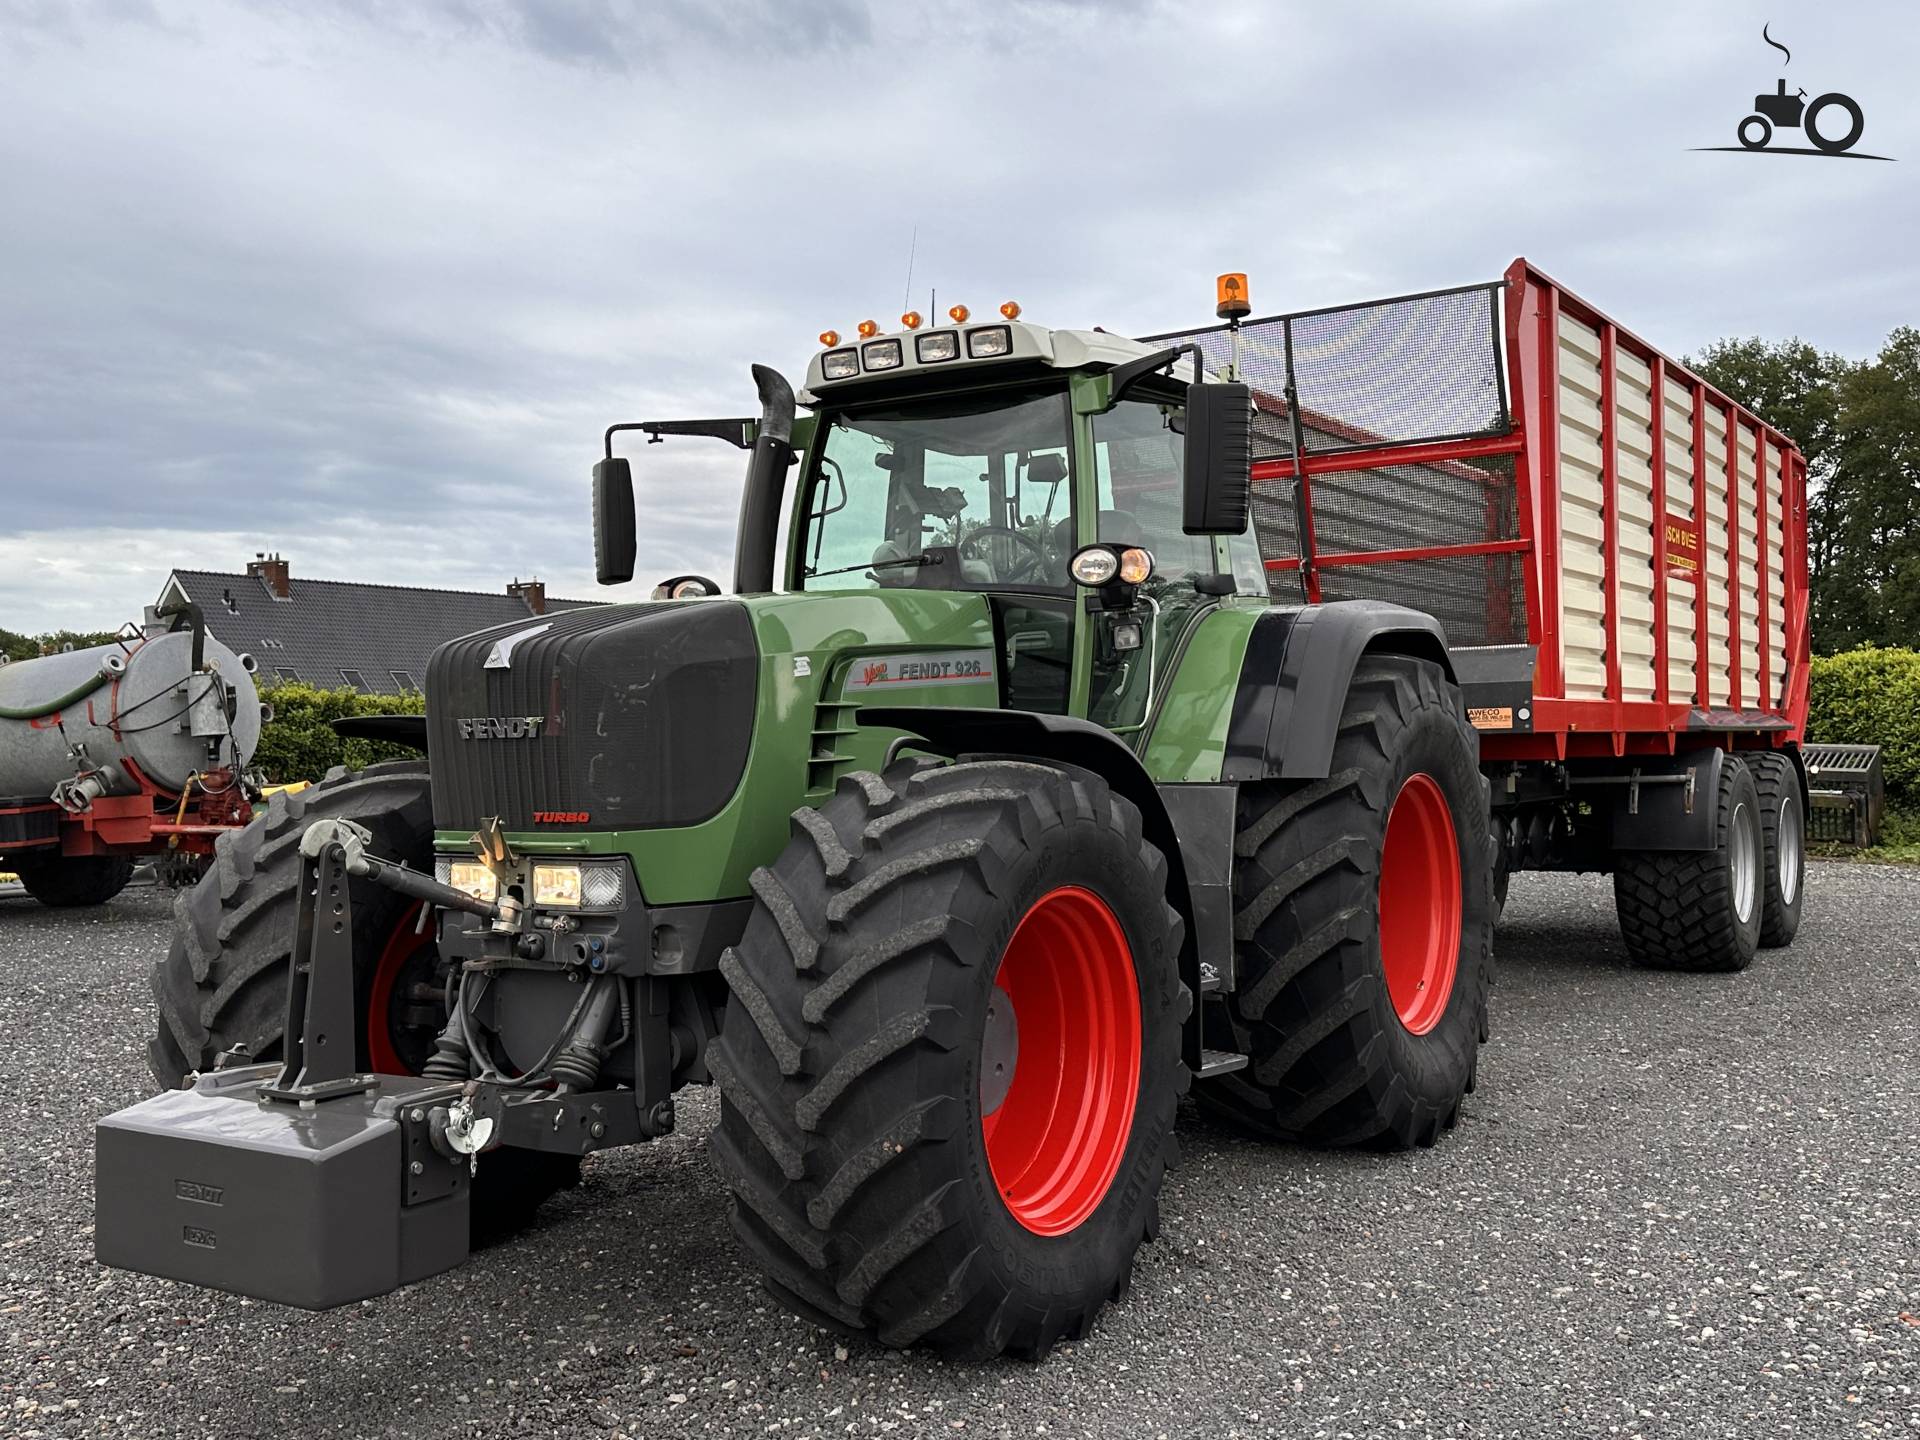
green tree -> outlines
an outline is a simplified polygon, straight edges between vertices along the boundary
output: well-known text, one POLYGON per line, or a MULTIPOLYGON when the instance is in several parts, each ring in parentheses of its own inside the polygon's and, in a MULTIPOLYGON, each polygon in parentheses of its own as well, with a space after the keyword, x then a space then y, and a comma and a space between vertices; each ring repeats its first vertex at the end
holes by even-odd
POLYGON ((69 643, 75 649, 84 649, 107 643, 115 638, 115 632, 82 632, 63 630, 35 635, 28 635, 0 629, 0 653, 4 653, 9 661, 20 661, 59 651, 69 643))
POLYGON ((1920 645, 1920 328, 1902 327, 1894 331, 1873 363, 1850 370, 1840 385, 1841 417, 1835 490, 1845 503, 1844 517, 1839 516, 1841 551, 1835 558, 1822 599, 1831 647, 1920 645))
POLYGON ((1831 653, 1861 645, 1908 646, 1920 639, 1920 331, 1905 326, 1894 331, 1876 359, 1858 363, 1820 352, 1800 339, 1772 343, 1756 338, 1718 341, 1689 362, 1703 377, 1798 441, 1807 459, 1812 644, 1818 652, 1831 653))

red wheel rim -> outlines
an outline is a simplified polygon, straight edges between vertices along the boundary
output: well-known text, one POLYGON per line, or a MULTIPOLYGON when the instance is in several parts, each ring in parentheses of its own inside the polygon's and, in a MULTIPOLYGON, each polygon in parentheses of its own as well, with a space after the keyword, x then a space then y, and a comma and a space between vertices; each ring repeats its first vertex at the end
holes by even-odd
POLYGON ((395 994, 400 978, 410 962, 419 952, 435 943, 433 927, 417 928, 422 902, 407 907, 391 933, 376 965, 369 993, 366 1024, 367 1053, 372 1071, 383 1074, 411 1075, 419 1072, 401 1057, 393 1042, 395 994))
POLYGON ((1462 909, 1462 892, 1458 845, 1447 800, 1438 783, 1428 774, 1416 773, 1403 784, 1389 813, 1380 867, 1379 920, 1381 957, 1389 997, 1403 1026, 1416 1036, 1431 1031, 1445 1013, 1457 973, 1462 909))
POLYGON ((1010 1213, 1025 1228, 1040 1235, 1061 1235, 1079 1226, 1099 1206, 1119 1169, 1130 1136, 1140 1080, 1141 1012, 1135 968, 1124 930, 1108 905, 1088 889, 1065 885, 1043 895, 1023 916, 1009 941, 995 977, 995 1006, 1005 1000, 1011 1015, 1011 1049, 1004 1024, 998 1040, 992 1024, 982 1046, 982 1127, 990 1170, 1010 1213))

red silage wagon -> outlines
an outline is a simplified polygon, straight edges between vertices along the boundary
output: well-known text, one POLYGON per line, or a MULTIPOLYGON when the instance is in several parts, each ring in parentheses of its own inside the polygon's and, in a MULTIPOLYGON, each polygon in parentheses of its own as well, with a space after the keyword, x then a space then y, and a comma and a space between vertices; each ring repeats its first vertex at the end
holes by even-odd
POLYGON ((1282 316, 1183 335, 1252 384, 1259 412, 1254 514, 1270 585, 1287 600, 1391 599, 1434 614, 1443 623, 1481 747, 1500 843, 1497 889, 1519 868, 1612 870, 1624 937, 1639 960, 1689 969, 1742 968, 1760 945, 1787 944, 1800 920, 1806 798, 1799 750, 1807 710, 1808 612, 1804 459, 1792 440, 1522 259, 1496 282, 1282 316))

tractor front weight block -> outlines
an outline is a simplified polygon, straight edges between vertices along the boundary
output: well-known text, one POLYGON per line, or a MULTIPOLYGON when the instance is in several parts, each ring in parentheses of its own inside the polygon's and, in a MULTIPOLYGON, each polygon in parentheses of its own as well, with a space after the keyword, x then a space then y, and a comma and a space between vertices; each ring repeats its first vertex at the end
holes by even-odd
POLYGON ((489 1081, 373 1074, 356 1070, 351 874, 417 894, 436 883, 363 853, 364 836, 342 822, 321 820, 306 834, 281 1064, 217 1070, 103 1119, 96 1125, 95 1254, 105 1264, 309 1309, 324 1309, 384 1293, 456 1266, 468 1258, 473 1177, 486 1165, 511 1163, 500 1147, 576 1154, 648 1138, 673 1127, 670 1103, 639 1112, 632 1092, 528 1088, 489 1081))
POLYGON ((375 1076, 371 1087, 303 1104, 265 1098, 281 1067, 261 1066, 203 1074, 192 1089, 166 1092, 107 1117, 96 1126, 96 1256, 104 1264, 308 1309, 325 1309, 384 1293, 459 1265, 469 1255, 469 1162, 442 1154, 433 1144, 431 1116, 459 1096, 459 1087, 408 1077, 375 1076))
POLYGON ((323 1309, 383 1293, 457 1265, 468 1257, 471 1158, 445 1141, 448 1114, 473 1115, 475 1098, 457 1082, 356 1072, 349 846, 319 823, 306 836, 281 1063, 200 1074, 191 1088, 163 1093, 110 1116, 96 1124, 96 1255, 106 1264, 309 1309, 323 1309))

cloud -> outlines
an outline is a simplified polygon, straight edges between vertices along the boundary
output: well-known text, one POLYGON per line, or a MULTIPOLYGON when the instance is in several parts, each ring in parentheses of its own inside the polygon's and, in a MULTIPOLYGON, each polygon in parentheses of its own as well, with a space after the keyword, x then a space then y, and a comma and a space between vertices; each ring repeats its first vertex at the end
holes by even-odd
MULTIPOLYGON (((798 373, 820 328, 897 315, 914 243, 912 303, 1020 299, 1034 320, 1145 333, 1205 320, 1216 270, 1247 269, 1263 312, 1491 278, 1522 251, 1657 344, 1684 351, 1725 333, 1799 334, 1859 354, 1913 314, 1920 126, 1904 71, 1917 23, 1900 4, 1805 13, 1792 26, 1796 82, 1853 93, 1868 112, 1867 144, 1904 165, 1849 165, 1691 152, 1727 142, 1753 93, 1772 87, 1778 57, 1736 7, 1366 6, 978 3, 435 0, 405 8, 357 0, 271 5, 0 0, 0 276, 0 624, 13 629, 116 624, 152 597, 172 564, 238 569, 257 548, 287 552, 299 574, 497 588, 515 573, 591 593, 586 474, 611 420, 749 413, 754 360, 798 373)), ((726 446, 679 440, 640 455, 642 575, 727 570, 742 458, 726 446)))

